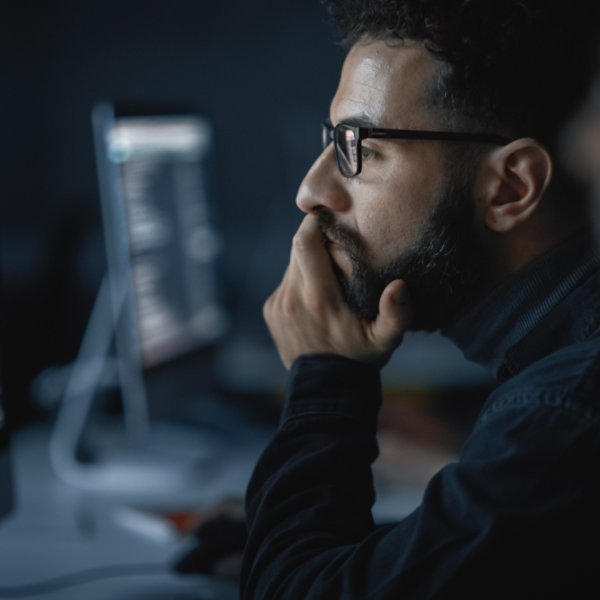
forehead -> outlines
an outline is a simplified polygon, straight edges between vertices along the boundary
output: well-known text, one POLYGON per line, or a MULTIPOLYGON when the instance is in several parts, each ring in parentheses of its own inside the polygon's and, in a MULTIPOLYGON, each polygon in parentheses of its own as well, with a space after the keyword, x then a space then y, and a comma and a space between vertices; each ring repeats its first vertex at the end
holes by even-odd
POLYGON ((331 105, 331 118, 333 123, 361 116, 380 127, 401 128, 423 128, 432 126, 434 122, 433 116, 427 108, 427 93, 437 69, 438 64, 422 45, 412 40, 391 43, 384 41, 361 42, 352 47, 344 62, 338 88, 331 105))

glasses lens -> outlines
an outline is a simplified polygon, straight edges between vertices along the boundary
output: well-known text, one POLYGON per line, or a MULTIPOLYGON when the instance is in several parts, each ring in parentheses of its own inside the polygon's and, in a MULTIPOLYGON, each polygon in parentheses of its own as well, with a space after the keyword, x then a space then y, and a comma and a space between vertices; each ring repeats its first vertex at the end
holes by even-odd
POLYGON ((344 176, 349 177, 353 176, 357 173, 358 167, 358 140, 356 132, 354 128, 339 124, 335 130, 335 140, 338 164, 341 171, 344 176))

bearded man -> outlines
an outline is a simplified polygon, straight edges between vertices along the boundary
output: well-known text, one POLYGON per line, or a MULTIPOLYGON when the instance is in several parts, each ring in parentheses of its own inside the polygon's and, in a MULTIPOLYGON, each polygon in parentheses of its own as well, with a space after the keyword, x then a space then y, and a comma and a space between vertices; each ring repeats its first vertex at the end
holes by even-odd
POLYGON ((583 194, 555 160, 562 128, 590 84, 590 7, 574 2, 567 10, 558 3, 538 0, 342 0, 328 3, 350 47, 323 131, 324 148, 300 186, 296 204, 306 214, 293 240, 289 266, 279 287, 265 304, 264 316, 290 377, 279 430, 260 459, 247 492, 248 537, 242 575, 243 598, 352 599, 385 598, 582 598, 597 584, 595 547, 600 531, 600 257, 591 239, 583 194), (376 527, 370 514, 374 496, 370 466, 377 454, 376 429, 381 396, 379 372, 409 329, 440 330, 460 347, 467 357, 491 369, 498 380, 456 462, 445 467, 429 483, 419 508, 398 523, 376 527))

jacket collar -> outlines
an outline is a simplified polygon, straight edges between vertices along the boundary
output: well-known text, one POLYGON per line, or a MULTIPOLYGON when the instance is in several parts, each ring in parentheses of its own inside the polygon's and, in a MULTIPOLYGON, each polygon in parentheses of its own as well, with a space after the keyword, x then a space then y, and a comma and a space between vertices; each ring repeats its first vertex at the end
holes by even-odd
POLYGON ((489 368, 500 380, 511 376, 539 358, 567 344, 587 336, 598 327, 600 320, 600 253, 589 235, 579 234, 560 244, 530 263, 499 286, 458 321, 442 332, 462 350, 466 358, 489 368))

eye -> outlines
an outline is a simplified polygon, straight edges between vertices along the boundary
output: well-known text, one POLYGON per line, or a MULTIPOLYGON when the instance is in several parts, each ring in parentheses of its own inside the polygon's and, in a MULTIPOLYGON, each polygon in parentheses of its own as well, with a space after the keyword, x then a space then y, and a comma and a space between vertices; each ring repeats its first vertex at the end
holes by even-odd
POLYGON ((361 156, 363 160, 367 160, 376 156, 376 151, 371 148, 368 147, 363 144, 361 144, 361 156))

